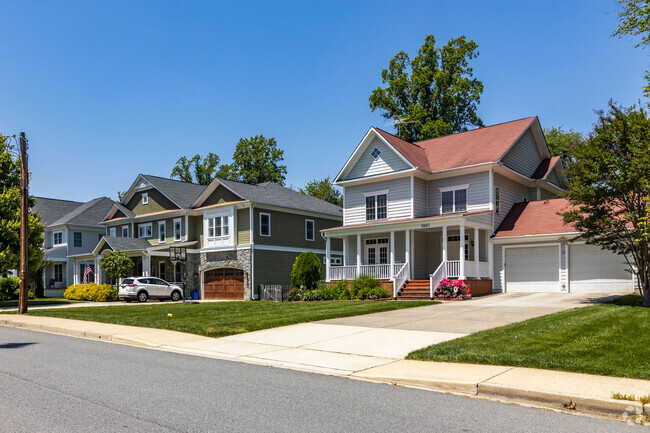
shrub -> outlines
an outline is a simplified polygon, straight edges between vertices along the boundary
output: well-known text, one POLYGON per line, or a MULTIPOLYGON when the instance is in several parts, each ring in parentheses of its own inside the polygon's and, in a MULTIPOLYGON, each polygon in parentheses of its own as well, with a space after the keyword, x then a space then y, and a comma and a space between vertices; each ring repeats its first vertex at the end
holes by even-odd
POLYGON ((0 300, 14 300, 19 298, 19 291, 20 281, 19 277, 8 277, 0 279, 0 300))
POLYGON ((443 279, 439 284, 434 293, 434 297, 444 299, 467 299, 471 298, 471 292, 469 287, 463 280, 459 280, 443 279))
POLYGON ((118 299, 117 294, 117 289, 107 284, 99 285, 95 283, 87 283, 89 284, 73 285, 69 286, 64 293, 64 297, 67 299, 100 302, 114 301, 118 299))
POLYGON ((359 297, 360 293, 362 294, 364 289, 370 289, 379 286, 378 280, 368 275, 362 274, 353 280, 350 286, 350 292, 351 298, 364 299, 359 297))
POLYGON ((290 301, 300 301, 301 299, 301 289, 297 287, 295 287, 290 289, 287 296, 287 300, 290 301))
POLYGON ((298 287, 305 286, 303 287, 313 288, 315 283, 321 279, 321 263, 316 254, 310 251, 310 252, 301 253, 296 259, 293 265, 291 276, 291 287, 298 287))

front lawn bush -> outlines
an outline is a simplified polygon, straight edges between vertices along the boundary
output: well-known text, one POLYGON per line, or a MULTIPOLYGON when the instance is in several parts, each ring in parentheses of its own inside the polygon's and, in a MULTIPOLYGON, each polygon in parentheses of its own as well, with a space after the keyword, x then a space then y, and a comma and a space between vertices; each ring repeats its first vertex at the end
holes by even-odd
POLYGON ((358 297, 363 294, 366 289, 370 289, 379 286, 379 282, 377 279, 365 274, 362 274, 355 278, 352 282, 350 287, 351 291, 351 298, 362 299, 358 297))
POLYGON ((107 284, 100 285, 95 283, 87 283, 89 284, 73 285, 69 286, 64 293, 64 298, 72 300, 77 300, 99 302, 115 301, 118 299, 117 294, 117 289, 107 284))
POLYGON ((322 274, 321 263, 316 254, 312 252, 304 252, 299 255, 294 262, 291 277, 291 287, 302 287, 313 288, 316 282, 320 280, 322 274))
POLYGON ((378 280, 366 276, 354 281, 350 284, 345 280, 339 281, 335 284, 329 284, 321 283, 314 290, 294 288, 290 290, 288 297, 288 301, 309 301, 346 300, 357 299, 361 300, 370 299, 383 299, 392 297, 392 292, 379 286, 378 280), (354 287, 356 281, 356 290, 354 287))
MULTIPOLYGON (((15 300, 19 299, 20 285, 20 277, 8 277, 0 279, 0 301, 11 300, 15 300)), ((35 297, 33 290, 28 290, 28 299, 34 299, 35 297)))

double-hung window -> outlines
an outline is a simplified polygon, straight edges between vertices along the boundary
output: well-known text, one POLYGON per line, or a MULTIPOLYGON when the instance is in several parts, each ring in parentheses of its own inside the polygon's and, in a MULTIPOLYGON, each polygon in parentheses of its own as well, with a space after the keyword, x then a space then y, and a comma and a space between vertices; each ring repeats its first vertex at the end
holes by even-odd
POLYGON ((314 220, 306 219, 305 222, 305 239, 309 241, 314 241, 315 239, 315 234, 314 236, 315 229, 314 220))
POLYGON ((181 240, 182 232, 181 219, 174 219, 173 223, 173 227, 174 241, 179 241, 181 240))
POLYGON ((129 232, 128 225, 126 225, 121 227, 122 231, 122 237, 129 237, 129 232))
POLYGON ((166 222, 164 221, 159 221, 158 224, 158 239, 159 243, 165 243, 166 241, 166 222))
POLYGON ((61 231, 57 232, 54 232, 53 235, 53 245, 59 245, 63 243, 63 232, 61 231))
POLYGON ((441 213, 452 213, 463 212, 467 210, 467 187, 462 188, 445 190, 442 191, 442 200, 441 213))
POLYGON ((76 247, 82 247, 82 233, 80 232, 74 232, 73 235, 73 246, 76 247))
POLYGON ((271 215, 267 213, 260 213, 260 236, 264 236, 268 237, 271 236, 271 215))
POLYGON ((498 214, 500 213, 500 188, 496 187, 495 190, 495 213, 498 214))
POLYGON ((208 238, 225 237, 229 236, 229 218, 227 215, 214 217, 208 220, 208 238))
POLYGON ((112 237, 116 237, 116 229, 115 227, 111 227, 110 229, 109 227, 109 236, 112 237))
POLYGON ((63 282, 63 264, 55 264, 54 267, 54 281, 57 282, 63 282))
POLYGON ((152 223, 146 223, 142 224, 138 224, 138 237, 141 238, 151 238, 152 236, 152 223))
POLYGON ((366 195, 366 220, 368 221, 386 219, 387 217, 387 194, 376 194, 372 195, 366 195))

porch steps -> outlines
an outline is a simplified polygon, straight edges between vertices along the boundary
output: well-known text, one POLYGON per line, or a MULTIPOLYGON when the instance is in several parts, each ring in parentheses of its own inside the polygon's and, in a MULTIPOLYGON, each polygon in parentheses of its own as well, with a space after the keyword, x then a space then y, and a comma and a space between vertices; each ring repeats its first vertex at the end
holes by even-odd
POLYGON ((401 289, 397 292, 397 300, 430 300, 430 280, 408 280, 401 289))

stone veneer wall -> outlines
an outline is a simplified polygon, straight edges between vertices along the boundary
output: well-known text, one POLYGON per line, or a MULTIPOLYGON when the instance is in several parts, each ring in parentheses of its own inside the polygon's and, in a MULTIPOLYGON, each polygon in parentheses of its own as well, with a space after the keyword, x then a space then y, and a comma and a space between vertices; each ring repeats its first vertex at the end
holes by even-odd
POLYGON ((250 250, 246 250, 227 251, 217 252, 212 252, 188 255, 188 275, 191 274, 190 269, 198 269, 198 280, 196 287, 200 287, 200 275, 203 271, 214 268, 225 267, 242 269, 244 272, 244 287, 245 289, 244 300, 251 300, 251 259, 250 250), (192 263, 192 266, 197 266, 191 268, 190 263, 197 259, 197 264, 192 263), (189 256, 197 256, 191 261, 189 256))

